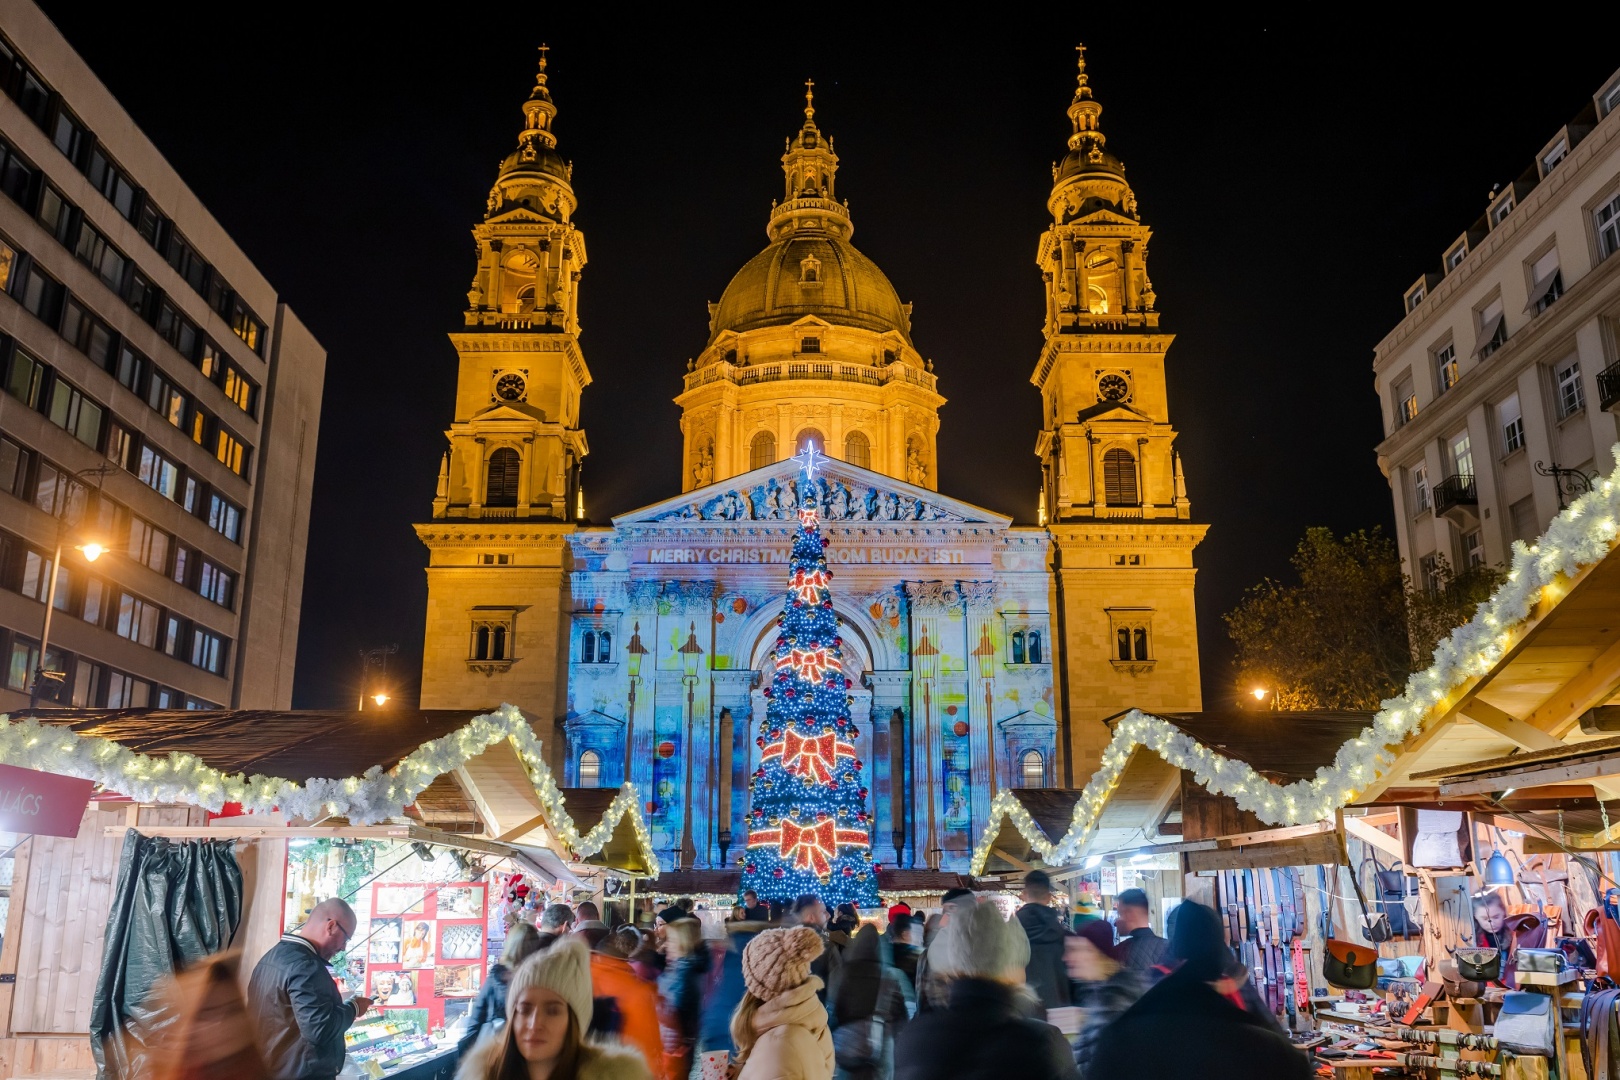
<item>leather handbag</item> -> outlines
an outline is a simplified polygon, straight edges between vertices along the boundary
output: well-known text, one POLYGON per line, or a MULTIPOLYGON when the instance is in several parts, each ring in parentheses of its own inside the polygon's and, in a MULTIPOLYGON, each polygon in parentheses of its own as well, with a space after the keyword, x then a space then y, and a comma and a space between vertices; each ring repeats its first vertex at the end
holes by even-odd
POLYGON ((1515 952, 1514 959, 1515 971, 1520 974, 1527 973, 1558 973, 1564 969, 1564 954, 1561 949, 1538 948, 1520 948, 1515 952))
POLYGON ((1331 985, 1346 989, 1368 990, 1375 987, 1377 980, 1377 952, 1375 948, 1363 944, 1328 938, 1324 952, 1323 967, 1323 977, 1331 985))
POLYGON ((1415 883, 1404 871, 1399 861, 1386 870, 1378 860, 1376 854, 1371 854, 1366 861, 1372 863, 1375 888, 1375 910, 1387 916, 1392 936, 1407 937, 1421 934, 1421 926, 1414 912, 1418 889, 1415 883))
POLYGON ((1554 1056, 1554 1040, 1557 1015, 1549 995, 1530 992, 1510 991, 1504 997, 1494 1030, 1495 1038, 1500 1046, 1514 1055, 1548 1057, 1554 1056))
POLYGON ((1459 976, 1462 980, 1483 983, 1501 979, 1501 949, 1489 947, 1466 947, 1453 950, 1452 954, 1456 962, 1459 976))
POLYGON ((1452 999, 1463 998, 1481 998, 1485 990, 1484 982, 1466 979, 1461 975, 1458 962, 1454 959, 1447 959, 1438 962, 1437 969, 1444 986, 1447 996, 1452 999))
POLYGON ((1507 917, 1505 925, 1512 933, 1514 953, 1525 949, 1537 950, 1544 948, 1547 931, 1546 923, 1541 917, 1533 913, 1524 912, 1507 917))

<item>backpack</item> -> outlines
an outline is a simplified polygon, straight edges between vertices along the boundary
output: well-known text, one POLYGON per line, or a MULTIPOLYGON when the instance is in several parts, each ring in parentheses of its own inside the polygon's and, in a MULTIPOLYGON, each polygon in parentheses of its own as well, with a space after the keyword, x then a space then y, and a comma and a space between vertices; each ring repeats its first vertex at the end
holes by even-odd
POLYGON ((836 1064, 841 1070, 856 1070, 875 1068, 881 1063, 884 1053, 886 1034, 886 1024, 883 1017, 875 1015, 842 1024, 832 1032, 836 1064))

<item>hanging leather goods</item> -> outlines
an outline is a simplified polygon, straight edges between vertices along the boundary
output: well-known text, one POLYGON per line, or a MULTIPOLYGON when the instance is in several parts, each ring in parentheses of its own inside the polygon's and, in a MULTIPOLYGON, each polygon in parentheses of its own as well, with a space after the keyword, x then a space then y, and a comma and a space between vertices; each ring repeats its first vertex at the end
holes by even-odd
POLYGON ((1510 990, 1504 997, 1494 1030, 1494 1034, 1500 1046, 1514 1054, 1544 1057, 1553 1057, 1558 1013, 1553 1007, 1553 999, 1546 994, 1510 990))
POLYGON ((1382 911, 1370 912, 1361 885, 1358 872, 1352 871, 1349 876, 1362 913, 1363 931, 1365 937, 1374 944, 1389 941, 1394 936, 1388 915, 1382 911))

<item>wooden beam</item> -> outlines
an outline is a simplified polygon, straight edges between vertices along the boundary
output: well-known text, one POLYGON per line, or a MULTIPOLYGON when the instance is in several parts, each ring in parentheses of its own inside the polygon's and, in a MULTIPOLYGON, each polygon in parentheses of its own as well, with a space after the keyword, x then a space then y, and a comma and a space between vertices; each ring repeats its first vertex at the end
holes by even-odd
POLYGON ((1361 840, 1398 860, 1404 861, 1404 855, 1399 838, 1392 836, 1356 817, 1346 815, 1343 819, 1346 834, 1361 840))
POLYGON ((1337 837, 1329 834, 1316 834, 1270 844, 1239 848, 1189 852, 1186 857, 1190 872, 1209 870, 1258 869, 1272 867, 1338 863, 1337 837))
MULTIPOLYGON (((143 826, 137 830, 144 835, 183 839, 293 839, 316 838, 375 839, 408 842, 415 841, 505 857, 513 854, 511 846, 483 839, 447 833, 417 825, 345 826, 335 828, 256 826, 143 826)), ((105 826, 104 834, 123 836, 129 826, 105 826)))
POLYGON ((1566 682, 1525 720, 1528 724, 1562 737, 1579 724, 1580 717, 1586 710, 1606 702, 1620 684, 1620 641, 1617 641, 1592 661, 1580 674, 1566 682))
POLYGON ((1439 787, 1440 794, 1445 797, 1496 792, 1534 785, 1546 785, 1578 780, 1594 780, 1598 778, 1620 776, 1620 753, 1610 753, 1579 762, 1556 764, 1538 768, 1533 766, 1512 770, 1502 770, 1449 781, 1441 780, 1439 787))
POLYGON ((1559 749, 1565 746, 1562 740, 1537 727, 1520 720, 1500 709, 1476 698, 1458 712, 1464 718, 1501 736, 1525 749, 1534 751, 1559 749))
POLYGON ((497 842, 511 842, 523 836, 548 822, 546 813, 541 813, 518 825, 496 837, 497 842))
POLYGON ((1301 826, 1283 827, 1263 831, 1146 847, 1136 849, 1138 853, 1151 854, 1169 854, 1201 851, 1228 850, 1303 838, 1333 832, 1334 824, 1330 819, 1301 826))
POLYGON ((1016 868, 1027 872, 1034 869, 1032 865, 1011 855, 1002 848, 993 845, 991 852, 1011 864, 1016 868))

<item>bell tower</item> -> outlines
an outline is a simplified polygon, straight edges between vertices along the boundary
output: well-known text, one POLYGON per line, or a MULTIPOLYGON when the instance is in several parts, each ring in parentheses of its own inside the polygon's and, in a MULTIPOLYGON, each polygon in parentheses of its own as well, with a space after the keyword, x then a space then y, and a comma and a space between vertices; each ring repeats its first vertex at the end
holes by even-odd
POLYGON ((1081 45, 1076 88, 1068 112, 1072 128, 1066 156, 1053 167, 1053 185, 1047 203, 1052 219, 1035 253, 1045 292, 1044 344, 1031 379, 1043 397, 1043 425, 1034 450, 1041 462, 1040 511, 1054 539, 1055 603, 1065 647, 1064 712, 1071 756, 1064 773, 1077 785, 1096 768, 1109 734, 1101 718, 1128 707, 1195 711, 1200 705, 1192 552, 1208 528, 1194 523, 1167 403, 1165 356, 1175 336, 1163 331, 1148 270, 1149 227, 1143 222, 1122 161, 1107 148, 1081 45))
POLYGON ((574 516, 579 466, 588 449, 579 422, 580 395, 591 380, 579 345, 578 292, 586 255, 583 232, 572 222, 577 200, 571 185, 572 166, 557 153, 553 123, 557 110, 548 88, 544 46, 535 85, 523 107, 525 122, 516 150, 503 161, 487 201, 484 218, 473 230, 478 259, 462 332, 449 335, 460 359, 456 408, 434 502, 433 518, 568 520, 574 516))
POLYGON ((449 336, 458 356, 458 389, 429 522, 415 527, 430 554, 421 700, 423 708, 458 708, 509 701, 523 710, 552 754, 565 744, 559 729, 566 706, 566 678, 559 653, 566 589, 564 546, 582 512, 578 467, 588 448, 579 421, 580 397, 591 379, 579 346, 578 291, 586 254, 583 234, 572 221, 578 203, 571 182, 572 167, 558 152, 553 126, 557 110, 548 87, 546 51, 543 46, 534 87, 523 105, 524 121, 516 149, 502 161, 481 221, 473 227, 477 261, 462 328, 449 336))

